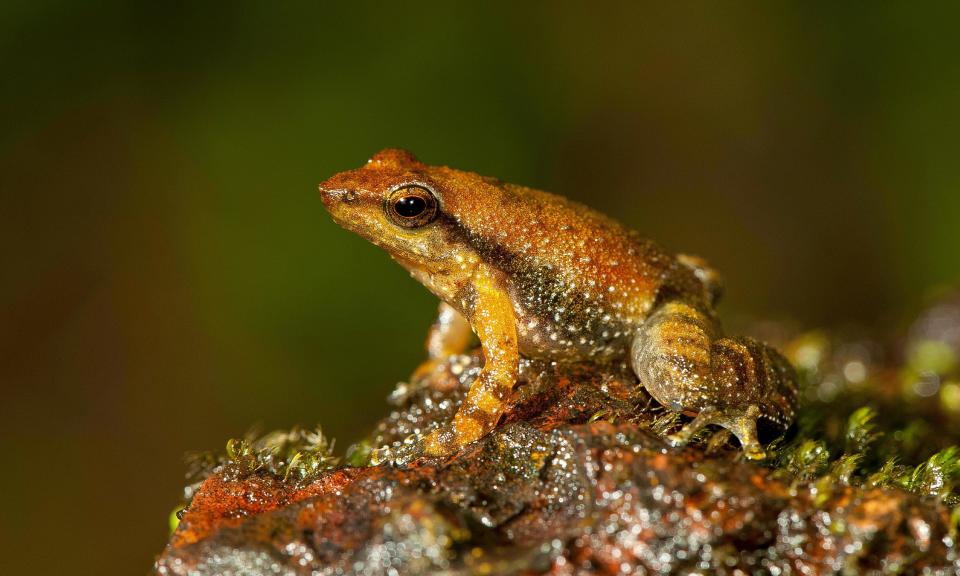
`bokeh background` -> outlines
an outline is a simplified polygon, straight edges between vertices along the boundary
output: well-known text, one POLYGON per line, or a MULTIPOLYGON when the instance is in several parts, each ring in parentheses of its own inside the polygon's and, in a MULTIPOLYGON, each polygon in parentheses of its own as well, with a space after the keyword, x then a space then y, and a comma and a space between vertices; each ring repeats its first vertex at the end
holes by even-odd
POLYGON ((608 212, 674 249, 705 255, 726 277, 725 314, 789 320, 804 327, 884 323, 917 306, 929 290, 960 276, 960 66, 956 4, 793 2, 763 3, 280 3, 5 1, 0 9, 0 275, 0 429, 3 451, 0 573, 9 574, 145 574, 166 539, 168 514, 179 502, 185 450, 216 449, 257 422, 269 429, 319 423, 345 448, 388 410, 382 399, 419 361, 435 301, 380 251, 335 226, 324 214, 315 185, 336 171, 357 167, 382 146, 405 146, 430 163, 446 164, 569 195, 608 212))

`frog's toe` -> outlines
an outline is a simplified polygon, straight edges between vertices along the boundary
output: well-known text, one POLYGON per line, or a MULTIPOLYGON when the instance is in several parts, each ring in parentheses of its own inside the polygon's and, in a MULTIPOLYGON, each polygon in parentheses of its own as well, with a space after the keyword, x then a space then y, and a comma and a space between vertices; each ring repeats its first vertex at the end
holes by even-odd
POLYGON ((393 453, 393 450, 387 446, 382 446, 372 450, 369 459, 369 464, 372 466, 377 466, 391 461, 393 453))
POLYGON ((757 420, 760 415, 760 409, 755 405, 744 407, 735 407, 722 412, 721 417, 716 420, 717 424, 725 428, 735 435, 739 441, 746 458, 753 460, 761 460, 766 458, 766 453, 758 439, 757 430, 757 420))
POLYGON ((370 458, 370 465, 390 464, 399 467, 406 467, 422 457, 429 457, 434 458, 450 456, 457 452, 463 443, 452 424, 445 424, 424 435, 420 434, 411 435, 398 445, 384 446, 372 451, 370 458))
POLYGON ((703 428, 710 425, 718 425, 728 430, 736 436, 740 443, 746 459, 759 460, 766 458, 766 453, 757 437, 756 422, 760 414, 759 408, 753 404, 748 406, 735 406, 722 409, 714 407, 708 407, 704 409, 678 432, 667 437, 668 443, 674 447, 684 446, 703 428))
POLYGON ((744 455, 747 459, 754 460, 764 460, 767 456, 765 450, 758 444, 748 446, 743 446, 743 451, 744 455))
POLYGON ((692 421, 691 423, 686 425, 677 433, 668 435, 665 439, 671 447, 678 448, 682 447, 688 444, 693 436, 699 429, 699 427, 695 428, 691 428, 692 421))
POLYGON ((715 407, 707 407, 700 412, 692 421, 684 425, 677 433, 669 435, 665 438, 672 447, 682 447, 689 443, 692 438, 702 429, 708 425, 717 423, 717 419, 719 412, 715 407))
POLYGON ((689 440, 679 434, 671 434, 666 437, 666 440, 669 445, 674 448, 679 448, 685 446, 689 440))
POLYGON ((423 440, 423 452, 424 456, 441 457, 448 456, 456 452, 459 447, 455 428, 451 424, 447 424, 430 432, 423 440))

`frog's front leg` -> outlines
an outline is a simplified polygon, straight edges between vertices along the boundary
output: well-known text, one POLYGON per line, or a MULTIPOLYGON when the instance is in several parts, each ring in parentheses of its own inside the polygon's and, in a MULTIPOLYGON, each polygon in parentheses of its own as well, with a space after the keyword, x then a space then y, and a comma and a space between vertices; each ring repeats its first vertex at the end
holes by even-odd
POLYGON ((517 379, 519 356, 515 314, 506 287, 499 274, 487 266, 481 265, 477 269, 468 288, 471 325, 479 339, 484 357, 484 367, 472 384, 461 406, 451 422, 432 432, 424 440, 424 455, 441 456, 452 454, 460 448, 492 431, 502 414, 510 392, 517 379))
POLYGON ((684 444, 704 426, 715 424, 726 428, 738 438, 747 457, 754 459, 765 458, 765 452, 757 438, 756 421, 762 414, 786 428, 792 419, 796 386, 795 376, 787 361, 773 349, 749 338, 720 338, 715 320, 697 308, 680 302, 671 302, 663 305, 649 317, 633 340, 631 354, 633 367, 641 382, 656 400, 671 410, 695 413, 696 418, 670 439, 676 444, 684 444))

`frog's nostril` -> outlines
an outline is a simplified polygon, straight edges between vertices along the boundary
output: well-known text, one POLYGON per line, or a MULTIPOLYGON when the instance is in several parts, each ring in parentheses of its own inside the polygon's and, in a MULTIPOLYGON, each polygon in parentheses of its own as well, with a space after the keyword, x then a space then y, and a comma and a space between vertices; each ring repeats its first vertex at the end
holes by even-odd
POLYGON ((326 206, 330 206, 335 203, 353 203, 357 198, 357 194, 354 190, 336 189, 326 189, 321 186, 320 190, 322 201, 326 206))
POLYGON ((338 202, 343 199, 343 198, 347 191, 340 189, 329 189, 321 186, 320 188, 321 198, 324 204, 329 207, 333 204, 338 202))

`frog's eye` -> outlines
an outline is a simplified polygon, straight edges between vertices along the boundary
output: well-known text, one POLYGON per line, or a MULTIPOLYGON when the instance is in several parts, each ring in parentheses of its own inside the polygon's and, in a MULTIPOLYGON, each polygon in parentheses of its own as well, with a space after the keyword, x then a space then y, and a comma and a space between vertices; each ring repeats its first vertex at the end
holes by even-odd
POLYGON ((393 222, 401 227, 412 228, 419 227, 427 224, 433 220, 437 213, 437 201, 432 192, 423 186, 415 185, 408 185, 394 191, 387 200, 385 208, 388 215, 393 222))

